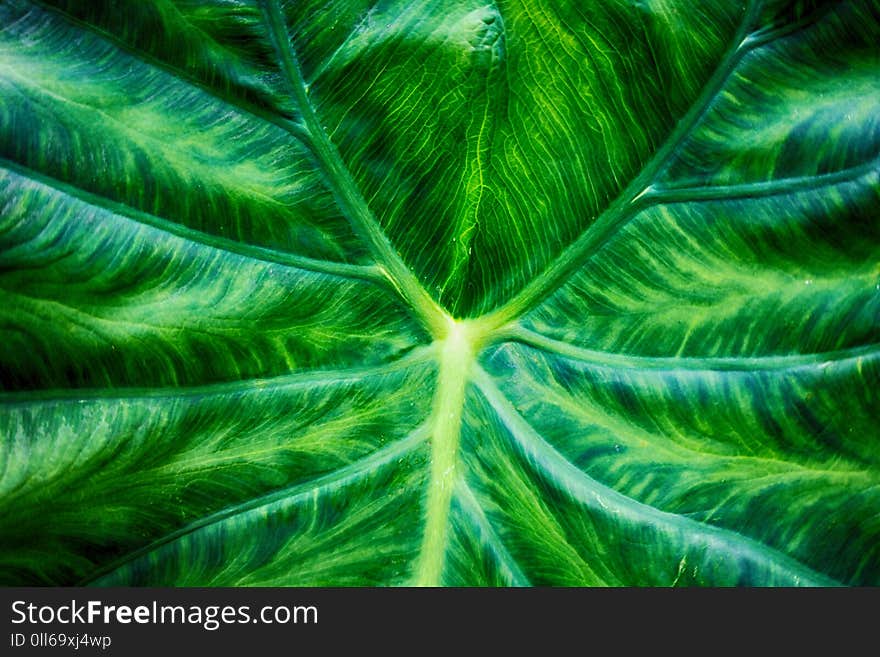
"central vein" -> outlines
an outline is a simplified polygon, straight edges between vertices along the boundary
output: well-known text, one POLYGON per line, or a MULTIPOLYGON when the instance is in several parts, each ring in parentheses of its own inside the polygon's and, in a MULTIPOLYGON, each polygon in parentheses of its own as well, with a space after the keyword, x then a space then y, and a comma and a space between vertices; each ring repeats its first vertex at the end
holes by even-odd
POLYGON ((453 491, 458 473, 458 452, 466 387, 474 357, 474 341, 468 330, 468 324, 449 319, 448 333, 441 343, 438 382, 431 416, 432 438, 431 468, 427 499, 425 524, 420 558, 414 582, 419 586, 436 586, 440 583, 448 537, 448 520, 453 491))

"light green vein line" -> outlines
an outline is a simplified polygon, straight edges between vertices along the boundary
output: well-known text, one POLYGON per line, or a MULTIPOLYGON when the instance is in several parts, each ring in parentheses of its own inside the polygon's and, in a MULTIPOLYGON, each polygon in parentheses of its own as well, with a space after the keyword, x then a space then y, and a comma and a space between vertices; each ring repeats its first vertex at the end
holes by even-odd
POLYGON ((396 251, 371 212, 354 179, 320 121, 311 102, 296 56, 291 45, 284 17, 276 0, 263 0, 261 3, 273 43, 281 62, 287 83, 301 111, 306 128, 311 138, 310 145, 340 208, 355 231, 365 243, 393 286, 435 338, 442 338, 448 326, 445 313, 431 297, 396 251))
POLYGON ((532 308, 563 284, 570 274, 582 265, 643 208, 644 198, 651 190, 651 184, 657 175, 686 140, 705 115, 712 102, 744 56, 753 46, 747 36, 760 10, 760 2, 752 2, 729 48, 698 98, 677 125, 663 145, 645 165, 639 173, 605 211, 538 276, 507 302, 491 313, 483 316, 478 322, 489 331, 503 326, 532 308))
POLYGON ((760 564, 786 576, 796 586, 839 586, 840 583, 814 571, 796 560, 770 547, 736 532, 711 526, 682 516, 662 511, 628 497, 590 477, 571 463, 536 432, 506 398, 487 373, 477 366, 474 370, 473 381, 508 430, 516 448, 559 490, 597 514, 612 515, 618 520, 640 526, 660 526, 681 536, 686 536, 705 545, 711 552, 733 555, 752 564, 760 564))
POLYGON ((303 501, 311 502, 317 492, 344 488, 387 465, 391 464, 412 451, 427 440, 429 433, 427 425, 421 425, 404 438, 371 454, 363 459, 347 465, 333 472, 304 483, 299 483, 251 500, 230 506, 192 523, 124 556, 112 563, 100 569, 81 582, 77 586, 89 585, 127 564, 170 543, 204 528, 279 502, 295 505, 303 501))
POLYGON ((455 498, 466 517, 478 532, 485 545, 495 558, 509 586, 522 587, 530 586, 530 583, 513 557, 506 548, 498 535, 488 520, 470 488, 464 481, 460 479, 455 490, 455 498))
POLYGON ((880 357, 880 344, 871 344, 825 352, 771 356, 731 357, 657 357, 620 354, 582 348, 547 337, 519 326, 515 326, 497 334, 496 341, 513 340, 549 353, 601 367, 647 370, 745 371, 788 370, 817 367, 868 358, 880 357))
POLYGON ((68 196, 93 207, 101 209, 119 218, 155 229, 197 245, 222 251, 251 259, 348 279, 362 280, 386 286, 387 282, 376 266, 364 266, 321 260, 285 253, 274 249, 247 244, 219 236, 212 235, 144 212, 127 205, 87 191, 56 179, 17 163, 0 157, 0 167, 19 177, 58 193, 68 196))
POLYGON ((870 175, 880 176, 880 156, 870 161, 835 172, 811 176, 802 176, 766 181, 713 186, 667 187, 654 187, 642 197, 652 205, 668 203, 678 203, 696 201, 719 201, 749 198, 758 198, 799 192, 851 182, 870 175))
POLYGON ((443 341, 439 358, 439 372, 430 421, 432 432, 431 468, 425 514, 425 525, 419 561, 414 578, 415 586, 440 586, 448 539, 448 520, 453 491, 459 475, 459 451, 462 414, 470 370, 474 360, 472 343, 467 333, 467 324, 450 322, 447 338, 443 341))
POLYGON ((227 395, 252 391, 275 391, 305 389, 310 390, 316 387, 336 385, 369 378, 386 376, 392 373, 435 360, 436 349, 434 345, 415 347, 404 356, 394 361, 373 366, 338 370, 315 370, 262 379, 251 379, 183 387, 177 386, 142 388, 100 388, 0 391, 0 404, 4 411, 17 407, 25 407, 37 404, 97 401, 150 400, 164 400, 187 399, 227 395))

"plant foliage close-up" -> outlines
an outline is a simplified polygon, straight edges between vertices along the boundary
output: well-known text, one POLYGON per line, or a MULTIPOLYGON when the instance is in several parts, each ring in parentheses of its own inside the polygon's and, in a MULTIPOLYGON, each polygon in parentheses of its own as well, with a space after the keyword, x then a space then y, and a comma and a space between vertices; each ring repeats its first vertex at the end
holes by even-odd
POLYGON ((0 585, 328 586, 696 586, 880 585, 880 1, 870 0, 0 0, 0 585))

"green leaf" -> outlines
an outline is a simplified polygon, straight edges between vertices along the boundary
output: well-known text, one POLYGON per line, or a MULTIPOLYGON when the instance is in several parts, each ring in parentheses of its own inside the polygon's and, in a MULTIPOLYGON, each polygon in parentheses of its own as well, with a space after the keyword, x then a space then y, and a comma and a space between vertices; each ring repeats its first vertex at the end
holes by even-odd
POLYGON ((880 3, 777 0, 523 0, 416 2, 237 0, 2 0, 0 18, 0 583, 66 585, 880 585, 880 3))

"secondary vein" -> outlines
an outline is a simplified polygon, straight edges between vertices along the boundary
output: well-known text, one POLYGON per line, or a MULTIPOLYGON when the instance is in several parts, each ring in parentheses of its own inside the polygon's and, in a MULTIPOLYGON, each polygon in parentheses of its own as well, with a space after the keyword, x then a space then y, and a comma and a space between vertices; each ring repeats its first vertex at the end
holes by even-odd
POLYGON ((263 0, 262 5, 273 44, 279 57, 289 88, 297 103, 310 139, 310 145, 338 205, 354 230, 365 243, 385 276, 433 336, 442 339, 448 326, 446 313, 438 306, 394 248, 370 210, 354 179, 320 121, 313 106, 295 53, 290 42, 284 17, 276 0, 263 0))
POLYGON ((427 438, 427 432, 423 424, 401 440, 372 453, 360 460, 349 464, 337 470, 304 483, 298 483, 250 500, 232 505, 169 534, 140 549, 135 550, 94 573, 79 585, 95 584, 104 577, 145 555, 173 542, 207 527, 270 505, 278 503, 295 504, 312 499, 316 493, 336 488, 345 487, 394 462, 418 448, 427 438))
POLYGON ((583 348, 553 339, 520 326, 516 326, 497 336, 500 341, 513 340, 545 352, 581 362, 597 367, 608 367, 616 369, 671 371, 687 370, 696 371, 730 371, 751 372, 823 367, 833 363, 857 362, 861 359, 880 356, 880 344, 869 344, 823 352, 796 354, 728 357, 680 357, 664 357, 623 354, 583 348))
POLYGON ((647 526, 659 525, 683 536, 690 536, 703 544, 705 549, 722 551, 745 561, 763 565, 799 585, 814 586, 839 586, 840 583, 817 572, 793 558, 767 545, 736 532, 703 523, 644 504, 600 483, 573 465, 531 427, 494 383, 489 375, 479 367, 475 367, 473 382, 509 432, 514 446, 547 477, 548 482, 584 506, 603 514, 611 513, 620 521, 647 526))
POLYGON ((665 204, 707 201, 719 201, 760 198, 809 191, 825 187, 853 182, 870 175, 877 176, 880 172, 880 157, 876 157, 869 161, 830 173, 782 178, 766 181, 733 183, 728 185, 667 187, 657 185, 642 197, 653 204, 665 204))
POLYGON ((107 212, 117 217, 167 233, 191 243, 259 261, 345 278, 385 284, 385 280, 375 266, 367 266, 317 259, 281 251, 277 249, 250 244, 208 233, 140 210, 132 206, 88 191, 57 179, 0 156, 0 179, 4 169, 19 177, 58 193, 107 212))
POLYGON ((758 0, 751 3, 730 47, 689 112, 683 117, 664 144, 646 164, 641 171, 603 213, 538 276, 505 304, 479 319, 481 326, 488 332, 504 326, 533 307, 562 285, 570 274, 579 267, 605 244, 643 208, 655 177, 690 134, 708 110, 712 101, 742 59, 755 45, 747 36, 762 5, 758 0))
POLYGON ((510 553, 489 521, 471 489, 464 480, 461 480, 456 489, 456 498, 466 518, 472 523, 474 528, 479 534, 484 543, 496 560, 499 569, 505 578, 508 586, 525 587, 531 585, 528 579, 522 571, 514 558, 510 553))

